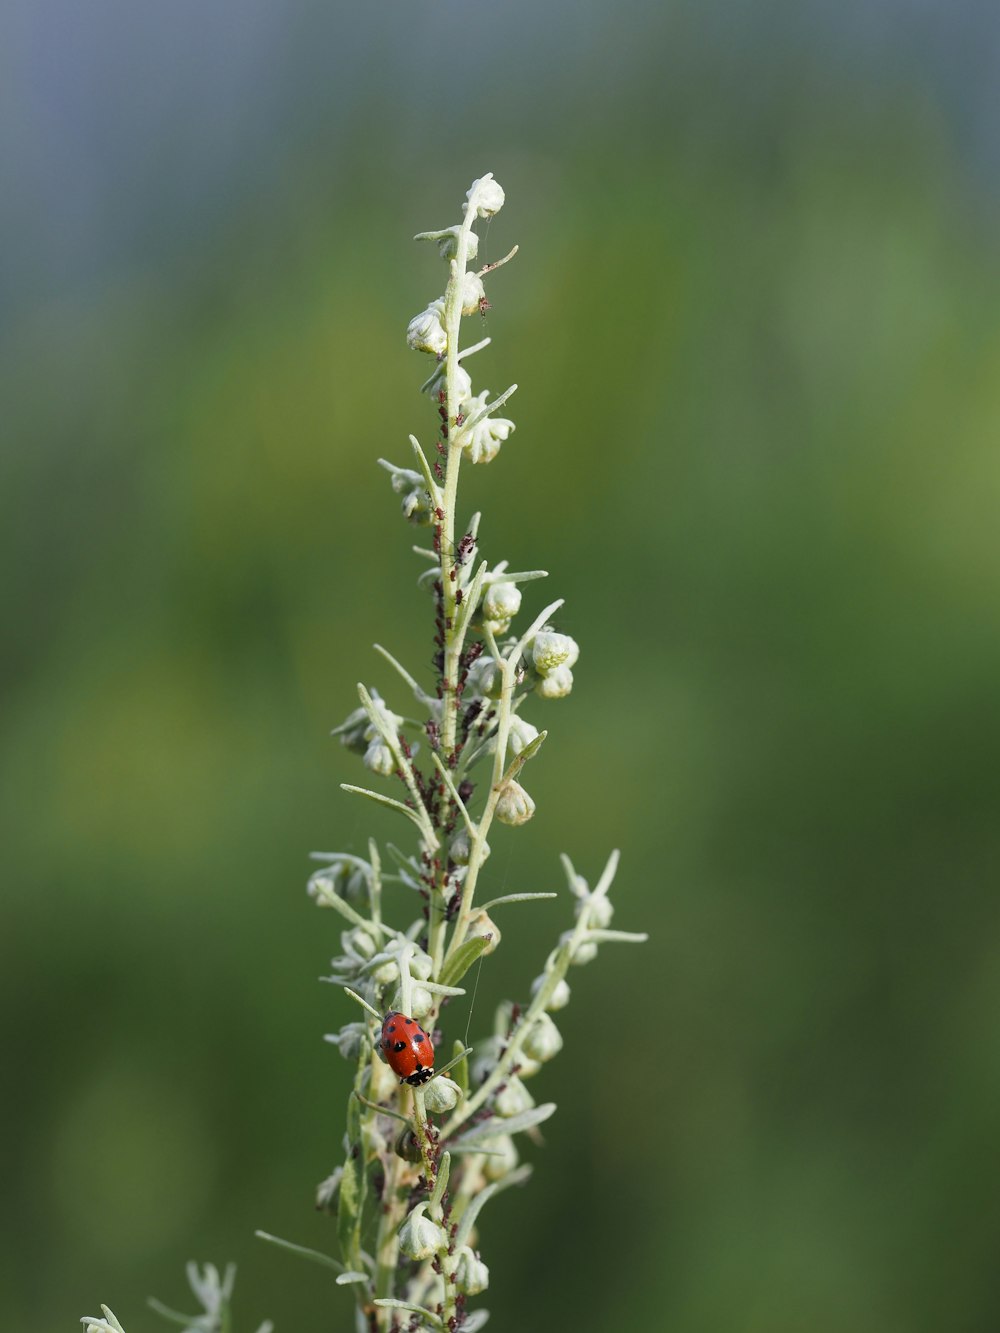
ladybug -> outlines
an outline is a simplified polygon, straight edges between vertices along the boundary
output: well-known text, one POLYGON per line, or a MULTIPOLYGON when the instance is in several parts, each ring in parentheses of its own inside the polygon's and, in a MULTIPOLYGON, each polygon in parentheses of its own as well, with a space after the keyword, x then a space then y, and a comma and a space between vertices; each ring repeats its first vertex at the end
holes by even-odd
POLYGON ((434 1048, 430 1037, 414 1019, 396 1011, 389 1011, 383 1020, 379 1043, 389 1066, 402 1082, 415 1086, 420 1086, 432 1077, 434 1070, 434 1048))

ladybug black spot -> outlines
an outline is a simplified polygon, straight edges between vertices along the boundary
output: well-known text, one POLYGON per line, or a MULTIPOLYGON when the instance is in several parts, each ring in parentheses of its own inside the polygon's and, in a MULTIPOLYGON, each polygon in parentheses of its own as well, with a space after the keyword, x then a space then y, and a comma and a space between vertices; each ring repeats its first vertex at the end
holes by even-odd
POLYGON ((415 1021, 411 1018, 408 1017, 404 1020, 407 1026, 413 1026, 415 1021))
POLYGON ((393 1044, 393 1051, 400 1052, 404 1050, 406 1046, 406 1043, 402 1041, 398 1041, 393 1044))

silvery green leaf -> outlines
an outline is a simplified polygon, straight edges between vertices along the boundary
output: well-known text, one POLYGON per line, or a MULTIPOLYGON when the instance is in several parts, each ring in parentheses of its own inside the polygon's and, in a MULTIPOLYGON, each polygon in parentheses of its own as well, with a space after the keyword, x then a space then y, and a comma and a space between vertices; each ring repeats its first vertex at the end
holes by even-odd
POLYGON ((489 1318, 489 1311, 485 1309, 477 1309, 466 1316, 466 1318, 462 1326, 462 1333, 477 1333, 485 1325, 489 1318))
POLYGON ((256 1237, 289 1252, 334 1270, 339 1273, 343 1273, 343 1265, 332 1257, 308 1247, 302 1246, 258 1229, 254 1233, 256 1237))
POLYGON ((346 1285, 359 1283, 369 1281, 367 1276, 364 1272, 351 1271, 347 1271, 339 1274, 335 1280, 337 1285, 346 1285))
POLYGON ((456 1146, 464 1148, 501 1136, 514 1134, 541 1123, 550 1117, 557 1109, 555 1103, 545 1103, 526 1110, 508 1118, 493 1117, 475 1126, 457 1140, 456 1146))

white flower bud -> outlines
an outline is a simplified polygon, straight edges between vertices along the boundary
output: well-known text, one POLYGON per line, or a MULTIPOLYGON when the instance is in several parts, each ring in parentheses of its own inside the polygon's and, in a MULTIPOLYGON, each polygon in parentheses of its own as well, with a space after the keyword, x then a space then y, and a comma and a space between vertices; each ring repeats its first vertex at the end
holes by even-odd
POLYGON ((491 1154, 483 1158, 483 1175, 490 1181, 497 1181, 509 1174, 518 1165, 519 1155, 514 1139, 507 1134, 488 1141, 486 1146, 491 1154))
POLYGON ((517 715, 513 715, 510 720, 510 726, 508 736, 508 744, 513 755, 517 756, 532 742, 538 737, 539 733, 537 728, 517 715))
POLYGON ((381 776, 387 777, 392 776, 396 769, 396 762, 391 750, 380 736, 376 736, 369 744, 363 759, 364 765, 371 771, 381 776))
POLYGON ((508 779, 501 788, 495 811, 497 819, 510 826, 518 826, 527 822, 535 813, 535 802, 521 785, 516 780, 508 779))
MULTIPOLYGON (((442 393, 447 394, 447 371, 446 362, 440 362, 434 374, 423 387, 430 397, 436 401, 442 393)), ((455 397, 460 404, 472 396, 472 384, 471 377, 465 368, 459 363, 454 377, 455 397)))
POLYGON ((408 521, 420 526, 425 526, 430 524, 432 518, 429 497, 425 488, 422 486, 405 494, 401 503, 401 508, 403 515, 408 521))
POLYGON ((579 646, 570 636, 549 630, 543 630, 536 633, 532 646, 532 661, 537 671, 544 675, 561 666, 572 667, 579 658, 579 646))
POLYGON ((475 1056, 472 1062, 470 1072, 470 1085, 476 1087, 483 1083, 495 1069, 498 1062, 503 1043, 500 1037, 494 1036, 477 1043, 475 1056))
POLYGON ((486 218, 494 216, 502 207, 505 201, 505 195, 501 186, 492 177, 492 172, 474 181, 466 196, 468 203, 476 205, 476 216, 486 218))
POLYGON ((498 582, 488 586, 483 596, 481 612, 484 626, 494 634, 505 633, 512 619, 520 610, 522 595, 517 585, 511 582, 498 582))
POLYGON ((480 302, 485 300, 485 290, 481 278, 473 272, 467 272, 464 279, 462 294, 462 313, 469 316, 479 310, 480 302))
POLYGON ((592 894, 587 894, 578 901, 575 911, 578 920, 584 909, 588 910, 588 921, 591 928, 605 929, 610 926, 614 912, 614 906, 606 894, 598 898, 592 894))
POLYGON ((566 697, 571 691, 573 686, 573 675, 571 669, 564 665, 553 668, 545 675, 540 676, 535 685, 535 692, 539 697, 549 700, 566 697))
MULTIPOLYGON (((565 979, 559 979, 546 1005, 547 1011, 557 1011, 563 1008, 569 1003, 571 995, 570 988, 565 979)), ((533 981, 531 988, 531 993, 534 997, 548 980, 547 974, 542 974, 533 981)))
POLYGON ((394 1150, 397 1155, 404 1160, 413 1163, 422 1162, 422 1155, 420 1143, 413 1129, 406 1125, 398 1135, 394 1145, 394 1150))
POLYGON ((495 659, 490 656, 480 656, 470 667, 467 680, 467 690, 489 699, 499 699, 502 692, 502 674, 495 659))
POLYGON ((446 1076, 442 1075, 428 1081, 424 1087, 424 1096, 425 1106, 428 1112, 435 1114, 445 1113, 454 1109, 461 1097, 461 1087, 446 1076))
POLYGON ((496 1115, 507 1118, 517 1115, 534 1106, 534 1100, 522 1081, 516 1076, 511 1076, 501 1090, 496 1096, 493 1104, 496 1115))
POLYGON ((357 1060, 363 1044, 367 1038, 367 1030, 364 1022, 353 1022, 345 1025, 339 1032, 332 1034, 326 1034, 324 1040, 336 1046, 342 1057, 349 1060, 357 1060))
MULTIPOLYGON (((456 257, 458 237, 462 227, 458 224, 441 233, 438 239, 438 248, 441 258, 448 261, 456 257)), ((470 229, 467 239, 467 259, 472 260, 476 258, 478 251, 478 235, 470 229)))
POLYGON ((487 938, 488 942, 483 952, 487 955, 495 951, 501 940, 501 932, 486 911, 480 909, 471 917, 465 939, 467 940, 477 937, 487 938))
POLYGON ((373 957, 377 949, 376 941, 366 928, 360 926, 341 932, 341 946, 346 954, 358 961, 366 961, 373 957))
POLYGON ((412 1016, 421 1021, 430 1014, 434 1006, 434 1001, 430 991, 419 985, 413 985, 411 993, 411 1000, 410 1011, 412 1016))
POLYGON ((563 1045, 563 1040, 557 1027, 547 1013, 541 1013, 533 1023, 522 1045, 524 1052, 534 1059, 544 1062, 556 1055, 563 1045))
POLYGON ((480 1294, 489 1287, 489 1268, 469 1246, 463 1246, 460 1252, 454 1275, 456 1285, 460 1291, 469 1296, 480 1294))
POLYGON ((447 335, 443 319, 444 308, 442 301, 437 300, 411 319, 406 332, 406 342, 411 349, 440 356, 447 351, 447 335))
POLYGON ((423 479, 420 473, 413 470, 394 466, 391 471, 390 478, 392 489, 398 494, 403 494, 416 487, 423 485, 423 479))
POLYGON ((366 732, 369 725, 369 719, 366 711, 362 706, 351 712, 342 724, 334 730, 332 734, 339 734, 342 745, 354 753, 363 754, 367 746, 366 732))
POLYGON ((576 965, 584 965, 596 958, 598 952, 598 948, 597 944, 591 941, 583 941, 577 947, 573 954, 572 963, 576 965))
MULTIPOLYGON (((499 451, 501 443, 507 439, 515 427, 511 420, 486 415, 472 427, 461 428, 457 440, 472 463, 489 463, 499 451)), ((477 396, 471 397, 462 404, 461 410, 464 421, 471 424, 489 402, 489 390, 484 390, 477 396)))
POLYGON ((437 1253, 447 1248, 447 1235, 442 1227, 423 1215, 427 1203, 420 1203, 410 1212, 400 1228, 398 1235, 400 1250, 409 1257, 416 1260, 423 1260, 431 1258, 437 1253))

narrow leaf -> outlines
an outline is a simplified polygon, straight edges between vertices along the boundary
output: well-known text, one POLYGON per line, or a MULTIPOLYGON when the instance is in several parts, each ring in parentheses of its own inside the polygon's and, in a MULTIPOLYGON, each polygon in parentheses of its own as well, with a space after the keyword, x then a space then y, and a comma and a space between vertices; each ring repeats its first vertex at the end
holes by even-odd
POLYGON ((439 1316, 422 1306, 393 1298, 378 1298, 372 1303, 376 1306, 391 1309, 398 1309, 421 1315, 434 1328, 443 1328, 443 1323, 439 1316))
POLYGON ((399 801, 368 789, 351 784, 341 783, 341 788, 345 791, 363 796, 387 808, 393 809, 403 814, 423 831, 422 822, 416 812, 399 801))
POLYGON ((283 1250, 321 1265, 332 1269, 338 1273, 343 1272, 343 1265, 330 1256, 309 1247, 302 1246, 258 1229, 254 1233, 256 1237, 283 1250))
POLYGON ((512 1135, 541 1123, 549 1118, 556 1110, 556 1103, 546 1103, 531 1108, 511 1117, 493 1117, 477 1125, 462 1136, 459 1142, 466 1147, 473 1143, 483 1142, 504 1135, 512 1135))
POLYGON ((553 892, 528 892, 524 893, 515 893, 501 896, 482 905, 480 910, 487 911, 497 906, 509 903, 536 900, 557 898, 557 894, 553 892))
POLYGON ((647 932, 628 932, 608 929, 594 928, 587 932, 584 938, 597 943, 610 942, 625 942, 638 943, 647 942, 649 937, 647 932))
POLYGON ((465 941, 445 963, 441 973, 441 984, 451 985, 460 980, 472 965, 483 953, 488 946, 489 942, 485 937, 475 936, 465 941))
POLYGON ((346 1285, 358 1283, 368 1283, 368 1277, 364 1272, 348 1271, 339 1274, 335 1280, 337 1285, 346 1285))

